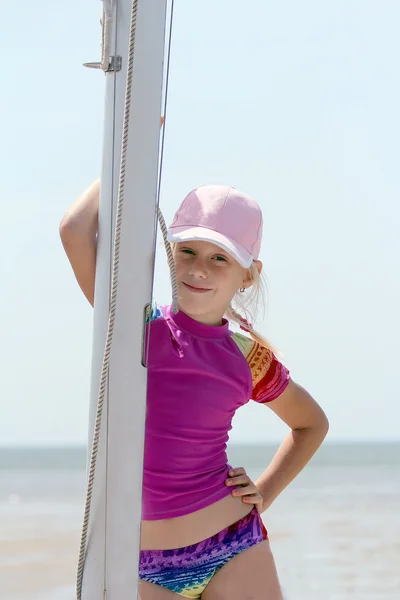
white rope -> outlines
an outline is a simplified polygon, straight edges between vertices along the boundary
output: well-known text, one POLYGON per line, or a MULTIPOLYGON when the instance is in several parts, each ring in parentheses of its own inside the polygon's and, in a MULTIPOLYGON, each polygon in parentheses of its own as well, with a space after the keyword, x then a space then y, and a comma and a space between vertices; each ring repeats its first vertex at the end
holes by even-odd
MULTIPOLYGON (((171 286, 172 292, 172 310, 175 315, 178 310, 178 290, 177 286, 175 265, 173 257, 172 248, 167 238, 167 229, 163 215, 159 207, 159 197, 161 186, 164 145, 165 127, 164 124, 162 135, 162 140, 160 158, 160 166, 158 192, 158 207, 157 214, 159 223, 163 237, 164 244, 167 255, 168 264, 170 273, 171 286)), ((171 0, 171 6, 169 39, 167 61, 165 98, 163 115, 165 120, 167 112, 167 102, 168 94, 169 76, 170 60, 171 48, 172 32, 174 9, 174 0, 171 0)))
MULTIPOLYGON (((89 467, 88 479, 77 569, 76 596, 77 600, 81 600, 82 594, 83 573, 87 547, 88 530, 97 458, 99 445, 102 416, 109 366, 111 346, 114 328, 118 284, 119 254, 125 183, 126 161, 128 142, 132 84, 137 11, 138 0, 132 0, 128 53, 127 76, 124 109, 121 156, 115 232, 113 255, 110 307, 107 333, 100 380, 100 384, 89 467)), ((112 0, 103 0, 102 27, 102 71, 107 71, 109 64, 112 14, 113 4, 112 0)), ((171 246, 167 240, 167 229, 162 213, 157 205, 158 217, 165 244, 171 276, 172 292, 173 298, 172 307, 175 313, 177 310, 177 287, 175 271, 171 246)), ((171 14, 171 25, 168 58, 167 84, 168 80, 173 8, 171 14)), ((162 151, 160 162, 162 164, 162 151)))
POLYGON ((172 292, 172 309, 174 314, 176 314, 178 307, 178 292, 175 267, 173 255, 171 245, 167 238, 167 227, 163 216, 159 207, 158 209, 158 218, 163 238, 167 256, 168 264, 170 271, 171 284, 172 292))

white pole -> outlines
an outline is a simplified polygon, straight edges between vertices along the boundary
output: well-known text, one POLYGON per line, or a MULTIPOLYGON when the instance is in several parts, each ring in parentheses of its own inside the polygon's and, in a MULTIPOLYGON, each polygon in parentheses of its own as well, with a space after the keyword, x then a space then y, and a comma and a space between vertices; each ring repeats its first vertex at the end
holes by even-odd
MULTIPOLYGON (((145 305, 150 302, 153 276, 156 205, 166 10, 166 0, 138 0, 137 12, 132 95, 120 251, 117 308, 111 352, 107 395, 104 407, 92 502, 82 593, 82 600, 124 600, 138 597, 138 570, 146 387, 147 373, 141 364, 143 313, 145 305)), ((104 138, 96 278, 89 434, 89 453, 92 439, 108 320, 113 241, 119 178, 127 66, 127 59, 132 0, 120 0, 113 6, 114 14, 111 48, 111 56, 122 56, 122 69, 118 72, 107 72, 106 79, 104 138)))

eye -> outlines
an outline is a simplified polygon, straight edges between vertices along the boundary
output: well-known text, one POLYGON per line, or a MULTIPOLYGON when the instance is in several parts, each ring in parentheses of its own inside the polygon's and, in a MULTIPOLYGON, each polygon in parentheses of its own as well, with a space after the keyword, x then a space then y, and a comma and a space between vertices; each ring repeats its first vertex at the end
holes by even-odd
POLYGON ((217 261, 220 262, 227 262, 227 260, 225 256, 221 255, 217 255, 213 258, 217 261))
POLYGON ((189 248, 180 248, 180 252, 186 254, 193 255, 195 254, 193 250, 189 248))

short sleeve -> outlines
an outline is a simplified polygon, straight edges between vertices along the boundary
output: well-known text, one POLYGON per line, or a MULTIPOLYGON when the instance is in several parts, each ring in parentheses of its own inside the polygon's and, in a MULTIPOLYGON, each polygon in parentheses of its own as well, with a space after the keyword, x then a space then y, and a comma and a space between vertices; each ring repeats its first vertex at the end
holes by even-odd
POLYGON ((251 372, 252 382, 252 399, 260 403, 270 402, 276 399, 286 388, 290 380, 290 374, 288 369, 282 364, 271 350, 263 346, 257 342, 241 334, 234 333, 234 337, 236 342, 246 359, 251 372))

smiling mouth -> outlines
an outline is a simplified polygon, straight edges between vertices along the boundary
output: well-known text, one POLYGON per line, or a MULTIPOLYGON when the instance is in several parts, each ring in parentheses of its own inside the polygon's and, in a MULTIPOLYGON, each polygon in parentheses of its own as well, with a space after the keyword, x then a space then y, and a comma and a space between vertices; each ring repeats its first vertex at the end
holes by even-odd
POLYGON ((196 293, 204 293, 210 291, 212 290, 210 288, 206 288, 196 287, 188 284, 184 282, 182 282, 185 287, 191 291, 195 292, 196 293))

